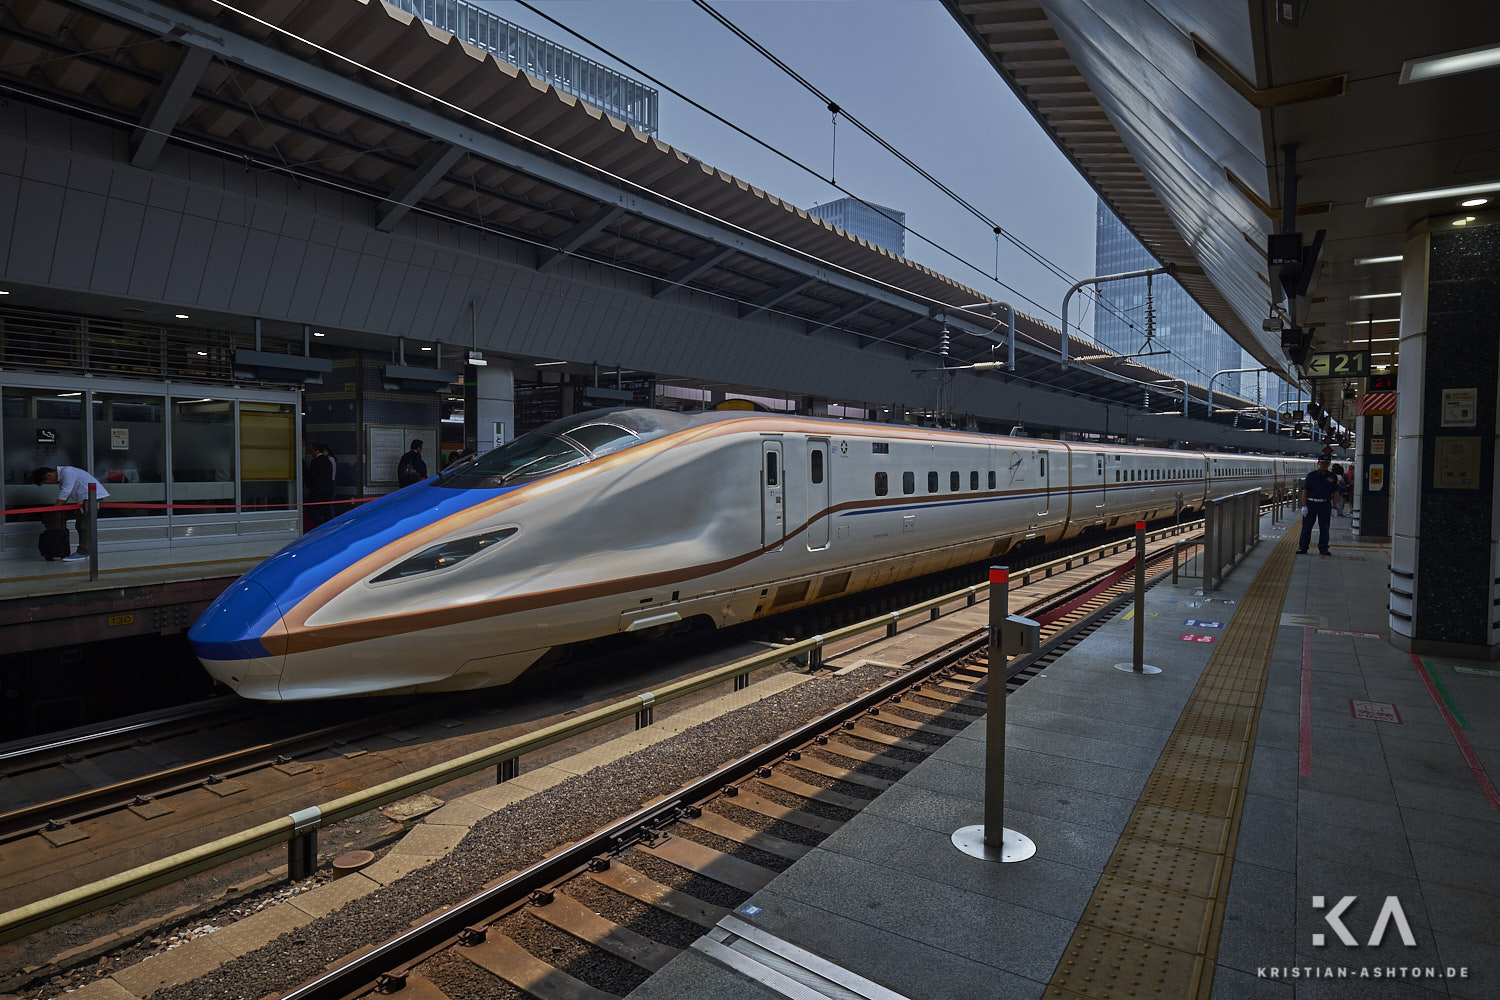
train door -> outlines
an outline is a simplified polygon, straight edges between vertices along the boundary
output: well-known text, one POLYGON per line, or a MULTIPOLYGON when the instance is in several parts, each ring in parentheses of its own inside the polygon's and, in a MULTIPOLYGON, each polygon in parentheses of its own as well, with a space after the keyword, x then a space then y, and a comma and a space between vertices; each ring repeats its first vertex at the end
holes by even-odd
POLYGON ((830 451, 828 439, 808 439, 807 526, 807 547, 810 551, 828 548, 830 541, 829 508, 831 494, 829 461, 830 451))
POLYGON ((778 551, 781 547, 785 530, 785 497, 782 441, 776 440, 763 440, 762 483, 763 544, 768 551, 778 551))
POLYGON ((1101 451, 1095 451, 1092 461, 1094 468, 1094 478, 1100 486, 1100 492, 1094 494, 1094 514, 1095 520, 1103 520, 1110 501, 1110 474, 1109 457, 1101 451))
POLYGON ((1036 453, 1038 494, 1036 500, 1037 524, 1043 524, 1051 516, 1052 492, 1050 485, 1051 466, 1049 451, 1041 450, 1036 453))

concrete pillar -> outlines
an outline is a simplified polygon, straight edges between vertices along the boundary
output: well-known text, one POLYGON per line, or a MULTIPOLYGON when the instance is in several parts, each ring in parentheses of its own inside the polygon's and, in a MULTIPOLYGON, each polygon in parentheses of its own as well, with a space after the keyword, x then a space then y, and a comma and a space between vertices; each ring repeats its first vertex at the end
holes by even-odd
POLYGON ((1500 346, 1496 321, 1500 314, 1500 213, 1473 212, 1476 221, 1456 226, 1452 216, 1435 216, 1413 230, 1406 244, 1402 269, 1402 311, 1394 473, 1390 627, 1394 645, 1417 652, 1500 659, 1500 636, 1495 629, 1500 518, 1495 480, 1497 452, 1497 400, 1500 396, 1500 346))
POLYGON ((472 405, 466 404, 466 447, 476 448, 481 454, 515 438, 514 371, 509 363, 492 359, 488 365, 480 367, 469 366, 467 370, 474 384, 472 405))

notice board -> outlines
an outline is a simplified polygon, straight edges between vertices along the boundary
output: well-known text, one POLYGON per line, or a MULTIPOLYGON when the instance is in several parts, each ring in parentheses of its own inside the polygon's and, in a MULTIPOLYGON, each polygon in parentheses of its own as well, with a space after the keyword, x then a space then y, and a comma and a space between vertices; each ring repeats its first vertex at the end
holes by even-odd
POLYGON ((412 440, 424 441, 423 457, 430 473, 436 471, 431 456, 441 451, 439 433, 436 428, 413 428, 369 425, 367 429, 367 448, 366 479, 369 484, 397 483, 397 469, 401 456, 410 449, 412 440))

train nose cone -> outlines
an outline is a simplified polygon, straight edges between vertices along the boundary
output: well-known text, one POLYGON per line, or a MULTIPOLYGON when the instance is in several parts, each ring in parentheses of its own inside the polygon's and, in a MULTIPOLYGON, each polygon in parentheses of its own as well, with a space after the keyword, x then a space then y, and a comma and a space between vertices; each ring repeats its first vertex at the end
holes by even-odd
POLYGON ((264 587, 250 579, 241 579, 220 595, 190 629, 188 638, 195 654, 211 676, 230 687, 243 697, 262 700, 280 700, 279 688, 285 657, 282 641, 287 634, 281 611, 271 593, 264 587))

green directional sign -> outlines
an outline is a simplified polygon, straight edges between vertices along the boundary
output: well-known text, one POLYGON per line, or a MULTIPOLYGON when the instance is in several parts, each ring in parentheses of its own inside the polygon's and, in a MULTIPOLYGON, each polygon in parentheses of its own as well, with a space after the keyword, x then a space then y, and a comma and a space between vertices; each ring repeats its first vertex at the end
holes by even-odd
POLYGON ((1304 368, 1307 379, 1361 378, 1367 376, 1369 369, 1369 352, 1363 350, 1308 353, 1304 368))

